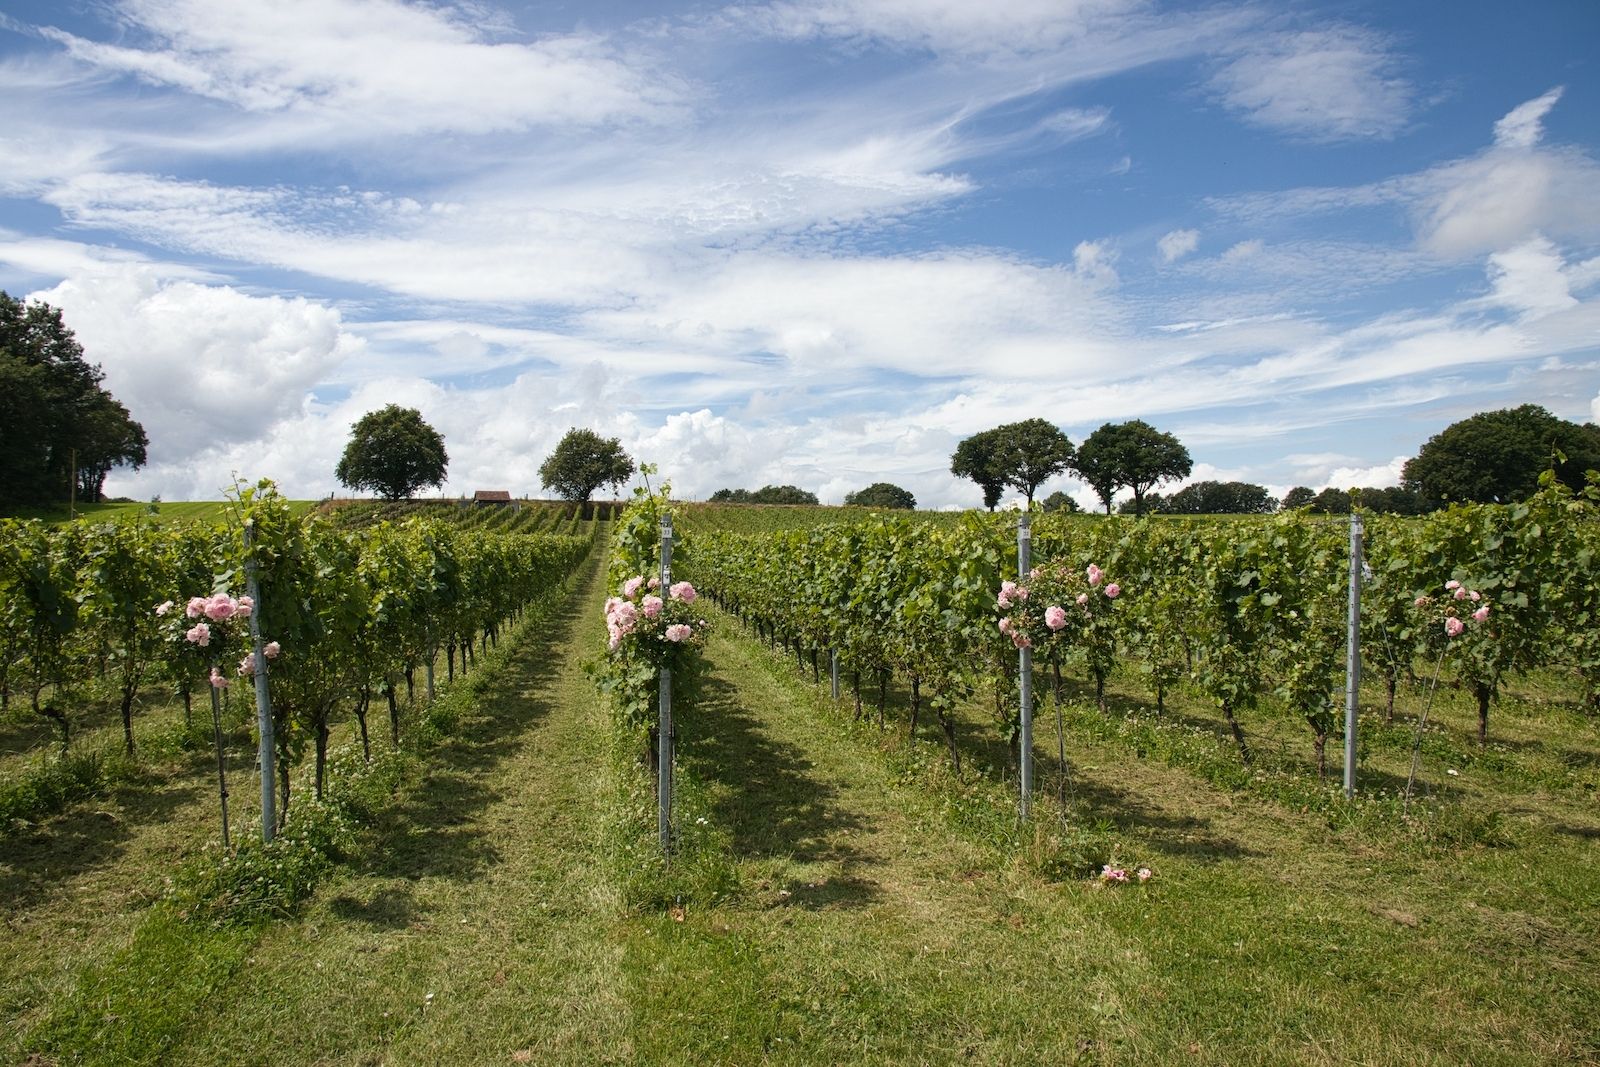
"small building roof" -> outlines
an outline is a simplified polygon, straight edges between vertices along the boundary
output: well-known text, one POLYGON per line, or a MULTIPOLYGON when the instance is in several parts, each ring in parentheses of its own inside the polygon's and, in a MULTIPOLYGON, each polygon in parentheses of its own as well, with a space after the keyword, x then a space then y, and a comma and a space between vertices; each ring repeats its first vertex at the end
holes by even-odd
POLYGON ((477 490, 474 494, 473 501, 486 502, 510 502, 512 498, 508 490, 477 490))

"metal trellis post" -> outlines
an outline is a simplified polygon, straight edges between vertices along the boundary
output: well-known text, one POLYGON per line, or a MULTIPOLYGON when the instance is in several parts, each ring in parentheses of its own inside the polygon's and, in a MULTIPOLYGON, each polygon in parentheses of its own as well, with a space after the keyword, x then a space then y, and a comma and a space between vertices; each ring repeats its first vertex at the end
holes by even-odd
MULTIPOLYGON (((660 670, 659 682, 658 761, 658 831, 660 846, 664 853, 669 853, 671 848, 671 824, 673 761, 673 728, 671 710, 671 670, 665 667, 660 670)), ((660 521, 660 573, 661 593, 665 598, 671 586, 671 558, 673 533, 670 514, 662 514, 660 521)))
POLYGON ((270 843, 276 834, 276 783, 274 722, 271 705, 267 666, 260 623, 263 606, 259 588, 256 563, 251 552, 253 529, 247 524, 243 533, 246 558, 247 591, 253 602, 249 623, 255 667, 254 681, 260 743, 259 753, 262 804, 261 813, 263 843, 270 843))
POLYGON ((1352 512, 1349 533, 1349 581, 1347 623, 1347 667, 1344 776, 1344 791, 1347 798, 1353 797, 1355 789, 1358 709, 1361 665, 1360 650, 1360 606, 1363 571, 1363 520, 1360 512, 1352 512))
MULTIPOLYGON (((1033 711, 1032 686, 1032 648, 1024 646, 1020 650, 1020 760, 1020 815, 1023 820, 1029 819, 1033 776, 1032 741, 1033 711)), ((1018 568, 1019 582, 1026 581, 1031 565, 1031 516, 1026 511, 1018 517, 1018 568)))

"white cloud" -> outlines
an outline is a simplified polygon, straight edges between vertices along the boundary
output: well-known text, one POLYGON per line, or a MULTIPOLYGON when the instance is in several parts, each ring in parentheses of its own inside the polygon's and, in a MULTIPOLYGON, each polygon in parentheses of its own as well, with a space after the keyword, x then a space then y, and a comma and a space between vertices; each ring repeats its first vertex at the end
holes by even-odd
POLYGON ((1195 251, 1199 243, 1199 234, 1197 230, 1189 229, 1177 229, 1169 232, 1159 239, 1157 248, 1164 263, 1172 263, 1195 251))
POLYGON ((1313 488, 1321 489, 1325 488, 1346 489, 1358 487, 1367 488, 1384 488, 1400 486, 1403 468, 1409 457, 1405 456, 1396 456, 1386 463, 1365 466, 1357 465, 1337 466, 1327 471, 1320 481, 1315 478, 1310 479, 1313 488))
POLYGON ((1338 27, 1253 37, 1244 52, 1226 63, 1213 76, 1209 85, 1227 105, 1253 124, 1313 140, 1330 141, 1394 137, 1409 119, 1414 94, 1411 86, 1396 74, 1397 62, 1383 36, 1358 27, 1338 27))
POLYGON ((1497 122, 1494 127, 1494 138, 1497 145, 1508 148, 1530 148, 1537 144, 1543 135, 1543 119, 1563 95, 1564 87, 1557 87, 1539 97, 1518 106, 1497 122))
POLYGON ((74 277, 32 297, 60 308, 91 361, 103 364, 106 385, 150 434, 152 462, 181 462, 219 443, 255 440, 303 409, 307 395, 345 359, 360 349, 360 342, 344 329, 338 311, 307 300, 249 296, 232 288, 158 279, 157 273, 134 266, 74 277))
POLYGON ((292 117, 304 132, 324 128, 360 138, 432 131, 476 133, 570 123, 585 125, 635 119, 660 119, 678 113, 685 88, 674 79, 656 76, 640 55, 625 55, 597 37, 579 34, 543 38, 528 44, 493 39, 494 27, 481 26, 474 6, 447 3, 424 5, 388 0, 282 0, 273 4, 217 3, 212 0, 128 0, 117 9, 137 44, 106 44, 52 28, 40 30, 78 60, 98 70, 123 73, 252 112, 292 117))
POLYGON ((1146 0, 1013 0, 998 4, 979 4, 961 0, 784 0, 733 10, 739 17, 769 34, 797 38, 822 37, 877 40, 942 52, 971 53, 1023 53, 1050 50, 1116 21, 1148 10, 1146 0))
POLYGON ((1577 306, 1578 301, 1572 294, 1564 260, 1552 243, 1543 237, 1539 237, 1489 257, 1488 275, 1494 289, 1487 301, 1520 313, 1526 317, 1535 317, 1577 306))

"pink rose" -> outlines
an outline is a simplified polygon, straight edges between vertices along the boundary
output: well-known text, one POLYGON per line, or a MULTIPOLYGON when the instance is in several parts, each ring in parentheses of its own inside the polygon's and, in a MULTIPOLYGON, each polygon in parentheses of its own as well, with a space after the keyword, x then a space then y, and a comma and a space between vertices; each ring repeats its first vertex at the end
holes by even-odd
POLYGON ((678 600, 686 604, 691 604, 698 598, 698 594, 690 582, 682 581, 673 584, 670 588, 669 595, 672 599, 678 600))
POLYGON ((221 672, 214 666, 211 670, 209 680, 212 687, 219 690, 227 688, 230 684, 230 680, 221 674, 221 672))
POLYGON ((1087 569, 1086 573, 1088 582, 1091 587, 1098 587, 1103 578, 1103 571, 1096 565, 1090 564, 1087 569))
POLYGON ((236 606, 232 599, 226 593, 218 593, 206 601, 204 612, 205 616, 214 621, 224 621, 230 618, 235 614, 236 606))
POLYGON ((1006 617, 1002 617, 999 621, 998 626, 1000 633, 1009 635, 1011 633, 1013 624, 1010 618, 1006 617))
POLYGON ((208 601, 206 597, 193 597, 187 602, 186 609, 186 616, 190 618, 196 618, 204 614, 208 601))
POLYGON ((1008 609, 1013 605, 1007 593, 1003 591, 997 597, 997 606, 1003 610, 1008 609))
POLYGON ((1152 870, 1146 867, 1141 867, 1137 872, 1138 880, 1142 883, 1149 882, 1154 876, 1152 870))
POLYGON ((1104 865, 1101 877, 1103 882, 1110 883, 1124 883, 1129 879, 1126 870, 1121 868, 1115 868, 1109 865, 1104 865))
POLYGON ((253 612, 254 603, 252 598, 247 595, 239 597, 235 603, 235 613, 240 617, 249 617, 253 612))
POLYGON ((1104 590, 1105 596, 1113 600, 1120 595, 1120 586, 1114 582, 1107 585, 1104 590))
POLYGON ((1471 614, 1474 621, 1483 622, 1488 618, 1490 611, 1490 607, 1486 602, 1471 614))
POLYGON ((1036 580, 1040 577, 1041 571, 1039 567, 1035 567, 1030 570, 1028 576, 1030 580, 1036 580))
POLYGON ((1081 593, 1077 595, 1075 603, 1079 606, 1086 606, 1088 602, 1088 595, 1085 593, 1081 593))
POLYGON ((278 641, 273 641, 266 644, 263 650, 265 655, 269 660, 277 658, 282 650, 278 641))
POLYGON ((647 588, 651 590, 658 590, 660 586, 660 577, 652 575, 647 582, 647 588))
POLYGON ((175 601, 168 600, 158 605, 154 609, 154 614, 159 617, 164 616, 170 612, 175 605, 175 601))
POLYGON ((1478 601, 1481 600, 1481 595, 1477 590, 1473 590, 1468 593, 1469 598, 1474 601, 1478 601))
POLYGON ((1067 620, 1066 612, 1059 606, 1052 605, 1047 608, 1044 614, 1044 620, 1047 627, 1052 631, 1058 631, 1065 627, 1067 620))
POLYGON ((1460 584, 1459 581, 1453 579, 1445 582, 1445 588, 1448 590, 1454 590, 1460 588, 1460 584))
POLYGON ((1026 634, 1020 630, 1012 631, 1011 637, 1014 645, 1019 650, 1031 647, 1031 642, 1026 634))
POLYGON ((628 579, 624 584, 622 591, 623 596, 631 599, 637 592, 640 587, 644 584, 645 580, 642 576, 636 576, 628 579))
POLYGON ((1414 604, 1415 607, 1421 608, 1430 603, 1430 598, 1424 595, 1425 596, 1419 596, 1415 599, 1414 604))
POLYGON ((641 601, 642 611, 646 618, 653 619, 659 616, 663 608, 663 602, 660 597, 653 595, 648 595, 641 601))
POLYGON ((1461 634, 1465 628, 1464 623, 1458 618, 1454 616, 1450 616, 1445 619, 1444 624, 1444 628, 1448 636, 1452 638, 1461 634))
POLYGON ((677 643, 687 640, 692 636, 692 627, 686 624, 675 624, 667 627, 663 635, 666 640, 677 643))
POLYGON ((1457 600, 1465 599, 1468 595, 1468 591, 1464 588, 1458 586, 1453 593, 1453 598, 1457 600))
POLYGON ((208 647, 211 637, 210 627, 204 623, 199 623, 185 633, 185 640, 201 647, 208 647))
POLYGON ((254 675, 255 671, 255 658, 252 652, 241 659, 236 672, 241 676, 250 675, 254 675))

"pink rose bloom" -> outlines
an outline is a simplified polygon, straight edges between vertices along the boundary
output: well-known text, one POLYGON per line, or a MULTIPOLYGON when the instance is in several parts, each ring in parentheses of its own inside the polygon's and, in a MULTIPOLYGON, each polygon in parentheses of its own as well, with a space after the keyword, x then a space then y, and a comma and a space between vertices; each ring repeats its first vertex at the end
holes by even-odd
POLYGON ((189 642, 202 647, 208 646, 211 638, 211 633, 208 625, 204 623, 199 623, 185 633, 185 639, 189 642))
POLYGON ((1426 596, 1418 596, 1414 602, 1414 606, 1420 608, 1425 606, 1430 602, 1430 598, 1426 596))
POLYGON ((1024 632, 1018 630, 1011 633, 1011 637, 1014 645, 1019 650, 1031 647, 1031 642, 1024 632))
POLYGON ((241 659, 236 672, 241 676, 250 675, 254 675, 255 671, 255 658, 252 652, 241 659))
POLYGON ((1012 604, 1007 592, 1003 591, 997 595, 997 605, 1001 610, 1009 609, 1012 604))
POLYGON ((221 674, 221 672, 214 666, 211 670, 209 680, 212 687, 219 690, 227 688, 230 684, 230 680, 221 674))
POLYGON ((1444 628, 1448 637, 1454 637, 1460 635, 1465 629, 1464 624, 1458 617, 1450 616, 1445 619, 1444 624, 1444 628))
POLYGON ((1091 587, 1098 587, 1103 578, 1103 572, 1097 565, 1091 564, 1087 567, 1087 579, 1091 587))
POLYGON ((1012 630, 1012 622, 1010 618, 1006 617, 1002 617, 999 621, 998 625, 999 631, 1003 634, 1009 635, 1012 630))
POLYGON ((1458 586, 1454 591, 1453 598, 1457 600, 1465 599, 1468 595, 1468 591, 1464 588, 1458 586))
POLYGON ((1137 872, 1138 880, 1142 883, 1148 882, 1154 876, 1152 870, 1146 867, 1141 867, 1137 872))
POLYGON ((663 602, 660 597, 653 595, 647 595, 642 602, 642 612, 647 619, 653 619, 659 616, 663 608, 663 602))
POLYGON ((670 588, 669 595, 672 599, 678 600, 686 604, 691 604, 698 598, 698 594, 690 582, 682 581, 673 584, 670 588))
POLYGON ((614 596, 608 598, 605 603, 604 610, 605 616, 609 619, 614 613, 616 609, 623 601, 618 597, 614 596))
POLYGON ((1066 612, 1059 606, 1053 605, 1046 608, 1044 619, 1046 626, 1052 631, 1058 631, 1065 627, 1067 620, 1066 612))
POLYGON ((1115 868, 1109 865, 1103 867, 1101 878, 1105 883, 1124 883, 1129 879, 1126 870, 1121 868, 1115 868))
POLYGON ((623 635, 617 630, 613 628, 609 632, 609 637, 608 646, 611 651, 615 651, 619 646, 623 635))
POLYGON ((630 632, 637 624, 638 610, 632 603, 623 601, 613 614, 612 619, 617 628, 624 633, 630 632))
POLYGON ((266 644, 263 650, 265 655, 269 660, 277 658, 280 654, 281 650, 280 642, 274 641, 266 644))
POLYGON ((1445 588, 1448 590, 1454 590, 1460 587, 1459 581, 1453 579, 1445 582, 1445 588))
POLYGON ((645 580, 642 576, 637 576, 628 579, 624 584, 622 591, 623 596, 631 599, 637 592, 640 587, 644 584, 645 580))
POLYGON ((1028 576, 1030 580, 1036 580, 1040 577, 1041 571, 1038 567, 1031 568, 1028 576))
POLYGON ((1473 590, 1468 593, 1469 598, 1474 601, 1478 601, 1481 600, 1481 595, 1477 590, 1473 590))
POLYGON ((206 601, 204 612, 205 616, 214 621, 224 621, 235 615, 236 605, 226 593, 218 593, 206 601))
POLYGON ((687 640, 692 636, 692 627, 685 624, 675 624, 667 627, 663 635, 666 640, 677 643, 687 640))
POLYGON ((647 582, 647 588, 651 590, 658 590, 660 586, 660 577, 652 575, 647 582))
POLYGON ((1024 601, 1029 597, 1029 590, 1025 587, 1018 585, 1013 594, 1016 599, 1024 601))
POLYGON ((1088 602, 1088 595, 1085 593, 1081 593, 1077 595, 1075 603, 1079 606, 1086 606, 1088 602))
POLYGON ((159 617, 164 616, 170 612, 175 605, 174 601, 168 600, 154 607, 154 614, 159 617))
POLYGON ((1019 589, 1016 583, 1009 581, 1003 581, 997 600, 998 606, 1003 609, 1011 607, 1013 596, 1020 600, 1019 589))
POLYGON ((1107 585, 1104 590, 1105 596, 1113 600, 1120 595, 1120 586, 1114 582, 1107 585))
POLYGON ((1486 602, 1471 614, 1474 621, 1483 622, 1488 618, 1490 611, 1490 607, 1486 602))
POLYGON ((196 618, 204 614, 208 601, 206 597, 193 597, 187 602, 186 609, 186 615, 190 618, 196 618))
POLYGON ((253 612, 254 603, 252 598, 247 595, 238 598, 235 602, 235 613, 240 617, 249 617, 253 612))

